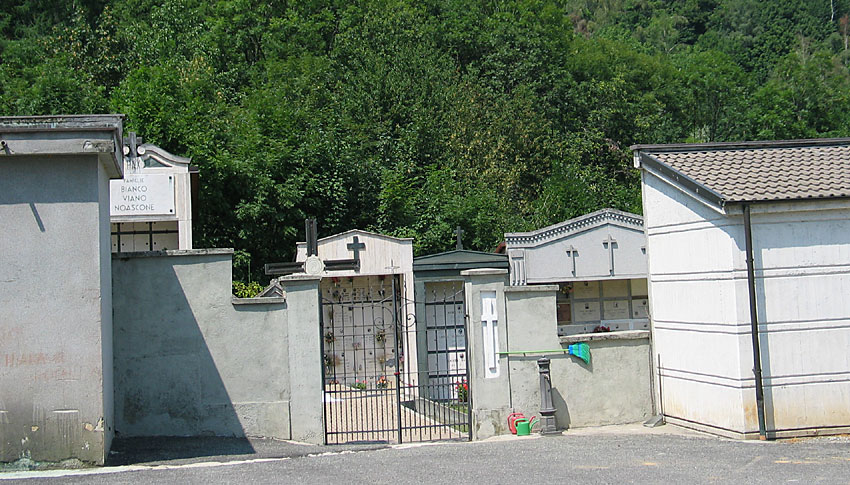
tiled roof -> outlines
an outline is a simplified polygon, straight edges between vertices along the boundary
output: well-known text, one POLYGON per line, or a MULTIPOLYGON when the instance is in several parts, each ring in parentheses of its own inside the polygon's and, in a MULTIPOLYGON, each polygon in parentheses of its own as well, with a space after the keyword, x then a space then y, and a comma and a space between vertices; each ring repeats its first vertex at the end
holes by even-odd
POLYGON ((695 192, 702 186, 704 196, 717 198, 718 203, 735 202, 810 199, 850 197, 850 139, 834 139, 830 140, 806 140, 728 144, 634 146, 633 150, 640 156, 641 162, 656 162, 673 170, 673 182, 695 182, 695 192), (683 180, 679 180, 678 174, 684 175, 683 180))

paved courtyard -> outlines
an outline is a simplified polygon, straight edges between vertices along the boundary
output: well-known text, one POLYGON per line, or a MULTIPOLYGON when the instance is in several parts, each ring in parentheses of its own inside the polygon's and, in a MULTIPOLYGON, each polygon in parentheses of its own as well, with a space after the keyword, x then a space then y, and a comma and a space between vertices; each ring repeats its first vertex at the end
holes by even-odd
POLYGON ((520 484, 537 483, 850 483, 850 438, 845 436, 770 442, 734 441, 686 431, 671 426, 649 429, 637 425, 574 430, 552 437, 505 437, 479 442, 344 448, 312 446, 262 440, 243 443, 231 456, 212 456, 227 449, 210 449, 215 439, 206 446, 174 445, 157 457, 154 448, 146 451, 151 455, 129 453, 133 464, 91 470, 11 473, 0 474, 0 480, 12 479, 11 483, 218 483, 371 483, 375 484, 468 483, 520 484))

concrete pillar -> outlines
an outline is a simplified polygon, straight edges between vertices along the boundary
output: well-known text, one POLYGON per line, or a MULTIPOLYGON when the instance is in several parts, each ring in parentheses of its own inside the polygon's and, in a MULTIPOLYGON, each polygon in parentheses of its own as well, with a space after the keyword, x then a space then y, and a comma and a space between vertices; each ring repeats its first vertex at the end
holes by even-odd
POLYGON ((476 269, 460 272, 465 279, 465 295, 469 320, 467 340, 473 427, 473 439, 481 439, 509 432, 507 425, 507 416, 511 413, 510 400, 510 382, 507 356, 498 356, 498 352, 507 351, 507 326, 504 290, 508 276, 508 271, 504 269, 476 269), (495 317, 495 325, 489 326, 484 320, 495 317), (495 296, 495 308, 485 308, 491 300, 495 296), (495 353, 495 361, 488 360, 487 353, 495 353), (495 373, 492 366, 494 362, 497 366, 495 373))
POLYGON ((324 444, 322 367, 320 314, 321 310, 319 285, 322 276, 297 274, 279 278, 286 292, 287 310, 287 319, 289 323, 289 371, 291 387, 290 402, 291 439, 298 441, 316 444, 324 444))
POLYGON ((0 233, 0 415, 0 461, 14 461, 21 458, 53 462, 71 458, 102 465, 114 434, 112 375, 112 296, 109 213, 109 179, 122 177, 122 117, 118 115, 75 116, 0 118, 0 218, 5 230, 0 233))

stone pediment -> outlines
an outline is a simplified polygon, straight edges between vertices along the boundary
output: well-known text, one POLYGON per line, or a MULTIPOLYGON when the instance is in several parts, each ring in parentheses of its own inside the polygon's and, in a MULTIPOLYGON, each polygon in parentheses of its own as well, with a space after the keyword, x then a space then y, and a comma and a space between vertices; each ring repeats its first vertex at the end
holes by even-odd
POLYGON ((138 147, 141 161, 144 165, 144 169, 167 168, 177 169, 180 171, 188 171, 192 159, 172 154, 157 146, 150 144, 143 144, 138 147))
POLYGON ((606 225, 617 226, 636 231, 643 232, 643 220, 642 216, 609 208, 601 210, 533 231, 528 232, 506 233, 505 237, 507 248, 530 248, 585 232, 606 225))

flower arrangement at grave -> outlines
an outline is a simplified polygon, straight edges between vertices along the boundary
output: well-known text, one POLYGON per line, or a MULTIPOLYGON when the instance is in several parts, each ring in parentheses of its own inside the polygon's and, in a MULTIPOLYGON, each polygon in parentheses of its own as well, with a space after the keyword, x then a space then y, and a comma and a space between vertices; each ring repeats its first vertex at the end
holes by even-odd
POLYGON ((593 333, 598 333, 611 332, 611 331, 610 327, 601 325, 598 325, 600 326, 596 326, 593 330, 593 333))
POLYGON ((385 330, 381 329, 381 330, 377 331, 374 336, 375 341, 379 344, 382 344, 386 342, 386 334, 385 330))
POLYGON ((338 365, 342 361, 337 355, 333 354, 325 354, 323 359, 326 367, 329 371, 338 365))
POLYGON ((329 331, 324 334, 324 339, 325 343, 330 344, 337 340, 336 339, 333 331, 329 331))
POLYGON ((467 402, 468 398, 468 385, 465 379, 461 382, 456 384, 456 390, 459 402, 467 402))
POLYGON ((385 389, 388 388, 389 383, 386 377, 382 375, 383 376, 380 376, 376 382, 376 387, 381 389, 385 389))
POLYGON ((365 390, 367 387, 367 381, 365 380, 359 381, 361 380, 358 380, 351 386, 355 389, 361 390, 365 390))

